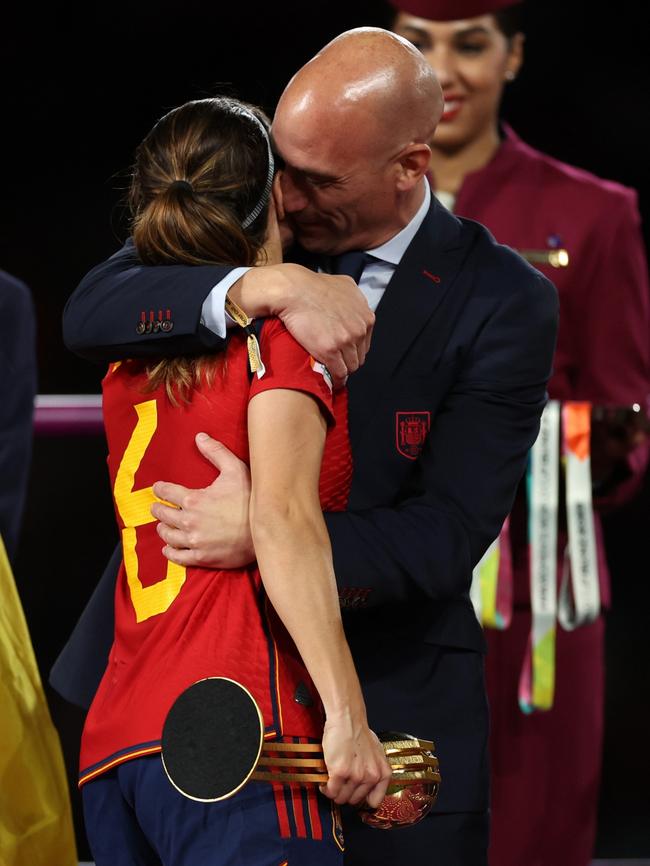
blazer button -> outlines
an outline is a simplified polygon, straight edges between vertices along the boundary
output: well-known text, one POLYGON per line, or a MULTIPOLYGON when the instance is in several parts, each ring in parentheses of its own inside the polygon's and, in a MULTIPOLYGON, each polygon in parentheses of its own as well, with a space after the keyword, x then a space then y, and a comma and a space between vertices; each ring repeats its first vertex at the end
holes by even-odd
POLYGON ((146 325, 144 321, 139 321, 136 326, 136 332, 139 336, 144 334, 146 329, 146 325))
POLYGON ((164 319, 160 324, 160 328, 163 332, 167 333, 171 331, 173 327, 173 321, 170 319, 164 319))

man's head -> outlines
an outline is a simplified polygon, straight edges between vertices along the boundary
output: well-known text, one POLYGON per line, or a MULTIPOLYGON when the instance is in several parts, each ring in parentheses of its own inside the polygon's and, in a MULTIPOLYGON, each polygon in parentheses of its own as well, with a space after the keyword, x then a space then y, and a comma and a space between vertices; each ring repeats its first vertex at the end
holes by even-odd
POLYGON ((298 240, 306 249, 332 254, 351 249, 370 249, 388 240, 407 224, 422 200, 422 178, 428 168, 430 153, 428 146, 443 107, 442 92, 430 67, 416 49, 401 37, 380 29, 362 28, 346 32, 331 42, 294 76, 281 97, 271 129, 276 149, 285 166, 282 181, 285 211, 298 240))

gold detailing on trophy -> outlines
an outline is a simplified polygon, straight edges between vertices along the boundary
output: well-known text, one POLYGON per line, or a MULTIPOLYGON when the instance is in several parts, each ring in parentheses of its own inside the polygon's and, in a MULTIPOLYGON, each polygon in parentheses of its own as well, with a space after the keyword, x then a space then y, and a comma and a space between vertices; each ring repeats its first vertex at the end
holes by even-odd
POLYGON ((438 758, 433 754, 435 747, 434 743, 401 733, 387 732, 378 735, 392 770, 393 778, 381 803, 377 809, 370 809, 367 805, 360 808, 359 813, 362 820, 371 827, 379 829, 390 829, 414 825, 423 819, 431 810, 436 801, 441 780, 438 758))
MULTIPOLYGON (((168 712, 163 728, 161 742, 162 764, 170 783, 184 796, 200 802, 216 802, 233 796, 250 780, 279 784, 324 785, 329 781, 321 743, 288 743, 264 740, 264 721, 258 704, 245 686, 229 678, 208 677, 193 684, 180 694, 168 712)), ((359 808, 360 820, 374 828, 387 829, 415 824, 428 814, 436 801, 441 779, 434 743, 403 733, 387 732, 378 734, 392 774, 385 796, 376 810, 364 805, 359 808)))
MULTIPOLYGON (((392 780, 385 797, 377 810, 364 806, 360 808, 360 816, 363 821, 373 827, 385 829, 417 823, 429 812, 435 803, 441 779, 438 759, 433 753, 435 746, 433 742, 403 734, 388 733, 379 735, 392 771, 392 780)), ((261 755, 251 776, 251 780, 280 783, 327 784, 328 778, 321 745, 272 742, 265 742, 262 747, 261 755)))

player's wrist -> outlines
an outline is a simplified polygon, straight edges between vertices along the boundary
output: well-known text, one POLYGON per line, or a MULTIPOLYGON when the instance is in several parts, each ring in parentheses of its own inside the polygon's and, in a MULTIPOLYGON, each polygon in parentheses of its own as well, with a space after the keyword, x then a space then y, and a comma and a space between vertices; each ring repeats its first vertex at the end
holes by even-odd
POLYGON ((321 696, 327 722, 336 726, 349 725, 355 728, 361 727, 367 724, 367 716, 365 703, 356 674, 354 676, 344 677, 338 680, 331 692, 321 696))

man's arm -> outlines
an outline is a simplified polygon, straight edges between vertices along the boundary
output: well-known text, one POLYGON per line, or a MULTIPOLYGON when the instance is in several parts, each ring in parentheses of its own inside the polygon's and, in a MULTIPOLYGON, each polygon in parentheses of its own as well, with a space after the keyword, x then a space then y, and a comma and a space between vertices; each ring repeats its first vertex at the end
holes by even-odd
POLYGON ((122 545, 118 544, 113 553, 102 576, 81 615, 71 635, 56 660, 50 672, 49 681, 53 688, 69 702, 87 709, 90 705, 106 668, 114 636, 114 604, 116 581, 122 559, 122 545))
MULTIPOLYGON (((364 589, 364 604, 373 605, 419 598, 442 599, 460 596, 469 589, 472 568, 497 534, 510 510, 531 447, 536 438, 550 373, 557 328, 558 304, 554 287, 540 275, 509 295, 484 326, 463 367, 435 417, 425 449, 416 466, 415 478, 396 505, 326 515, 339 589, 364 589)), ((163 551, 171 560, 187 566, 217 564, 238 549, 250 554, 250 537, 240 533, 233 541, 231 514, 239 513, 248 495, 240 483, 221 486, 246 466, 209 439, 198 443, 201 453, 218 467, 228 469, 206 490, 194 491, 166 483, 155 484, 156 496, 180 506, 180 511, 157 502, 151 510, 161 522, 157 530, 167 545, 163 551), (222 525, 230 527, 224 536, 219 530, 222 525)))
POLYGON ((224 338, 200 324, 202 305, 212 289, 232 269, 226 267, 144 266, 137 257, 133 243, 130 239, 116 254, 89 272, 82 280, 66 304, 63 317, 63 335, 67 348, 89 360, 109 361, 128 357, 169 356, 219 350, 224 338))
MULTIPOLYGON (((218 287, 232 270, 232 266, 145 266, 138 259, 132 242, 128 241, 119 252, 85 276, 65 306, 63 324, 64 340, 69 349, 87 359, 109 361, 127 357, 172 356, 220 350, 225 332, 216 333, 202 323, 202 311, 210 294, 215 291, 221 303, 226 294, 218 287)), ((375 320, 362 293, 349 277, 315 273, 295 263, 251 268, 232 285, 229 294, 250 317, 279 316, 295 338, 314 357, 327 365, 335 380, 340 382, 364 362, 375 320)))

